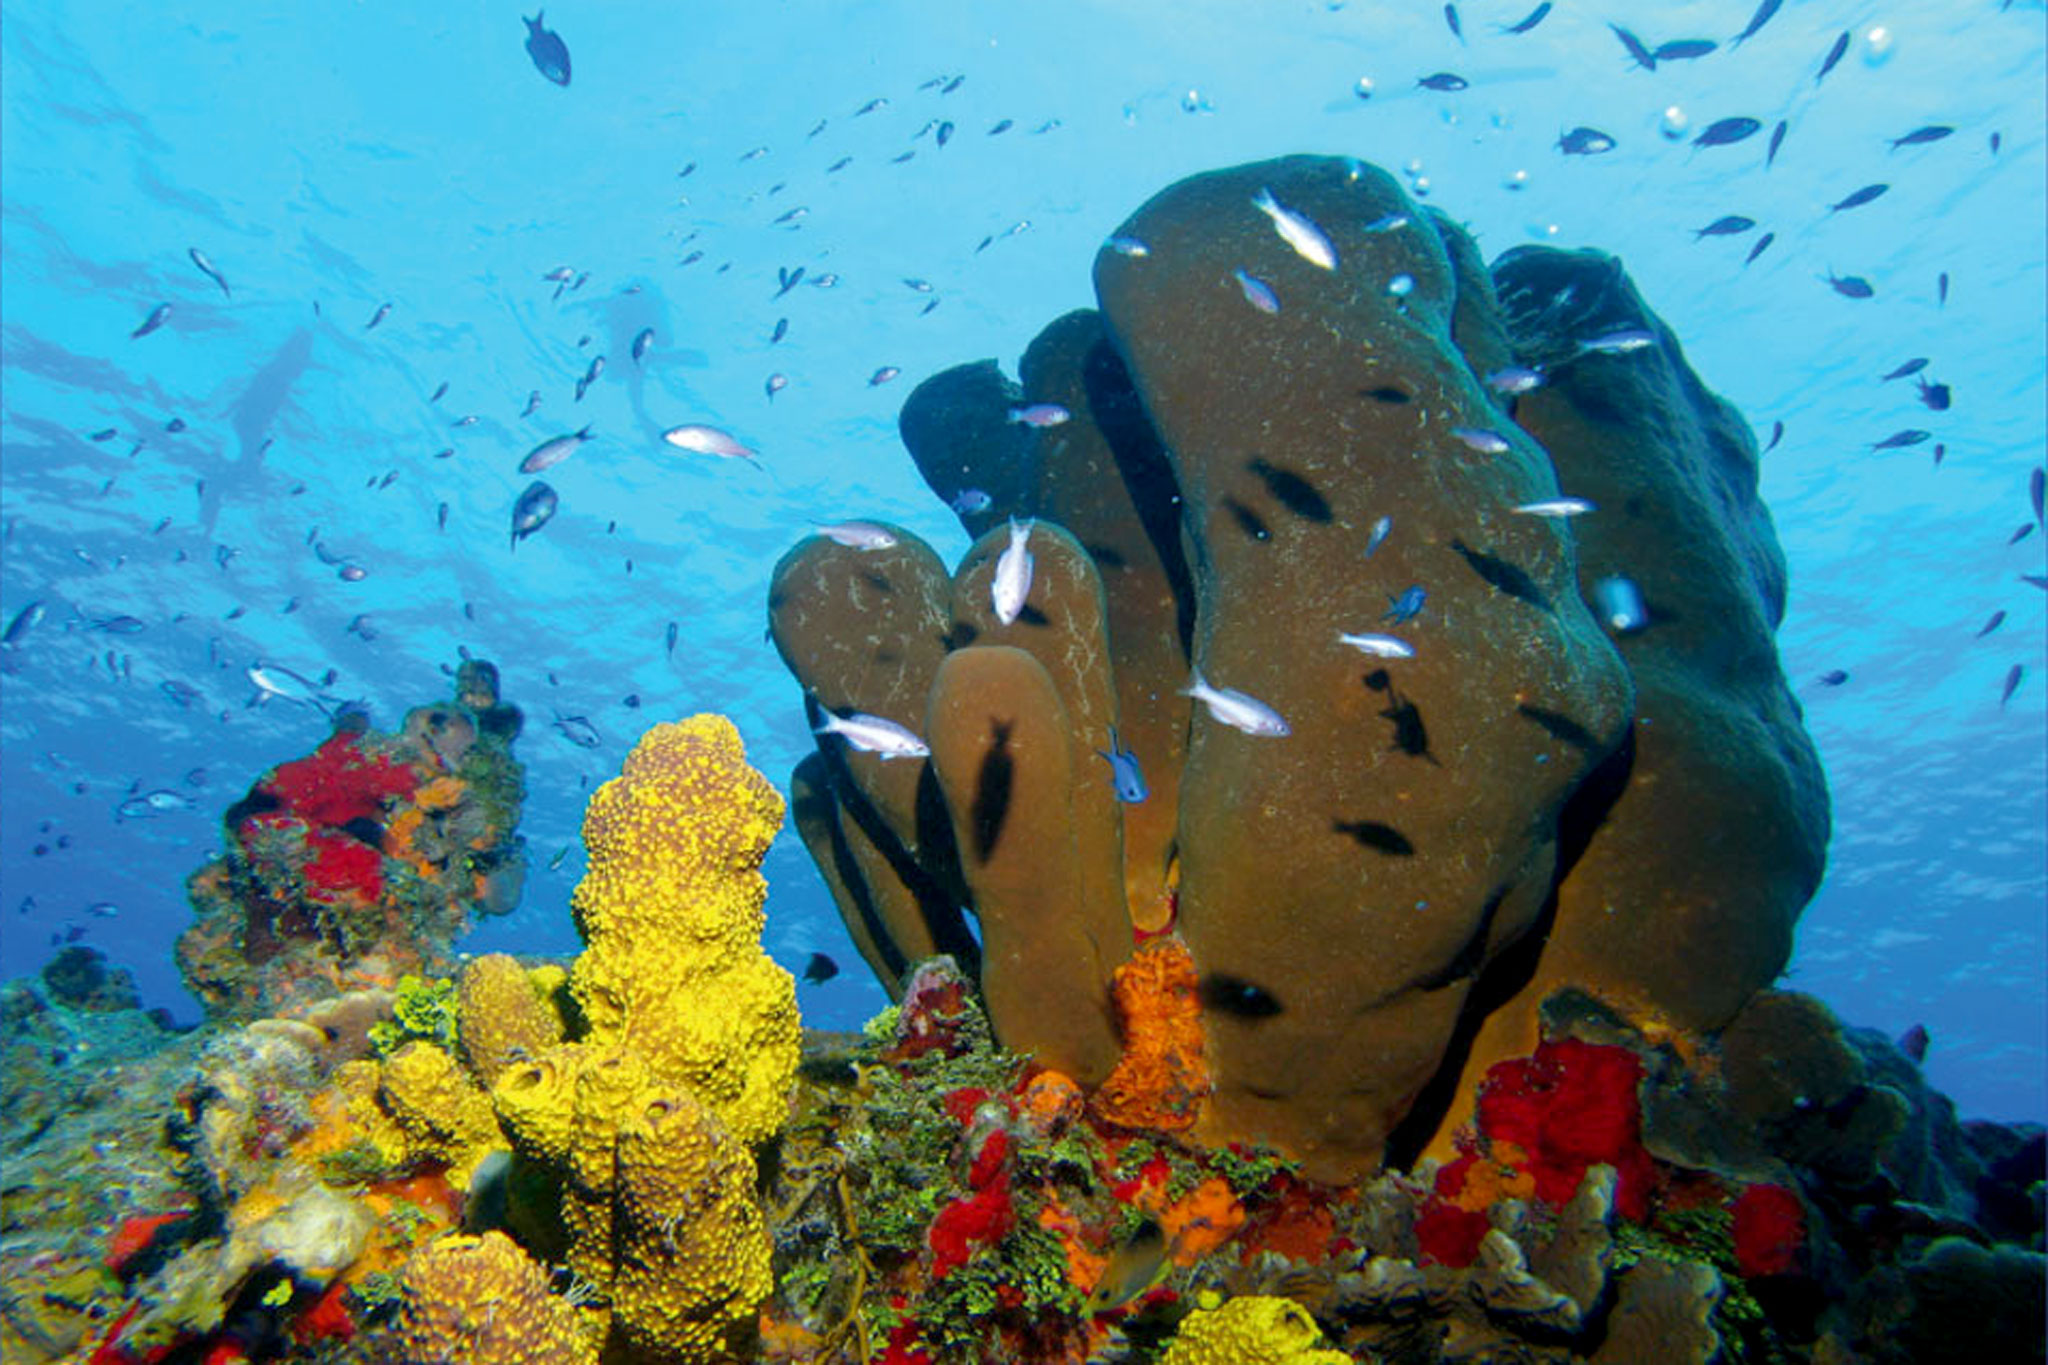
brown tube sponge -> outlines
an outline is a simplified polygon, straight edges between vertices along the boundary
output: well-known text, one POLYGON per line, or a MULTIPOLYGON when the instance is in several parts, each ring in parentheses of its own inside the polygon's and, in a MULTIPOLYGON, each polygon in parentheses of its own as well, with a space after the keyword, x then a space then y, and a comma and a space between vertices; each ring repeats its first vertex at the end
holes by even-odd
POLYGON ((1180 926, 1203 976, 1215 1093, 1207 1122, 1215 1139, 1262 1140, 1310 1156, 1312 1173, 1348 1177, 1375 1165, 1385 1139, 1440 1063, 1473 977, 1536 918, 1550 890, 1559 809, 1581 779, 1624 733, 1632 696, 1622 663, 1578 598, 1570 529, 1509 510, 1556 491, 1544 451, 1512 426, 1455 343, 1459 275, 1434 226, 1383 172, 1334 159, 1298 157, 1194 177, 1158 195, 1118 230, 1148 246, 1144 257, 1104 251, 1095 270, 1103 312, 1174 465, 1195 560, 1195 659, 1212 684, 1245 690, 1278 709, 1294 728, 1288 738, 1253 738, 1198 714, 1182 781, 1180 926), (1416 645, 1417 657, 1380 663, 1341 646, 1337 634, 1372 630, 1412 585, 1428 594, 1422 616, 1397 628, 1416 645), (1263 191, 1328 232, 1343 268, 1327 272, 1291 249, 1253 202, 1263 191), (1564 717, 1592 746, 1570 745, 1527 713, 1564 717), (1376 518, 1393 517, 1393 532, 1369 562, 1361 548, 1376 518), (1278 295, 1277 314, 1253 306, 1239 272, 1278 295))

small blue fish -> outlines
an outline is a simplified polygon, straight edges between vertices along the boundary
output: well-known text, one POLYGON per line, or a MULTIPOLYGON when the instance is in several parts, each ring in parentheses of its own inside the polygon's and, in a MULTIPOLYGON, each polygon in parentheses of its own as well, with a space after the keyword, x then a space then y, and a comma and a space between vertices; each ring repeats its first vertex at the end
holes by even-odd
POLYGON ((1815 78, 1816 87, 1833 70, 1847 52, 1851 39, 1851 32, 1845 31, 1841 33, 1825 58, 1815 78))
POLYGON ((1767 171, 1771 168, 1787 133, 1789 126, 1787 121, 1781 120, 1775 126, 1771 135, 1767 151, 1766 166, 1767 171))
POLYGON ((1109 751, 1096 750, 1097 754, 1110 764, 1112 785, 1118 800, 1127 804, 1143 803, 1148 797, 1149 791, 1135 753, 1120 743, 1113 726, 1110 732, 1111 747, 1109 751))
POLYGON ((1761 130, 1761 122, 1748 116, 1733 116, 1717 120, 1708 126, 1693 142, 1694 147, 1707 147, 1731 145, 1745 140, 1761 130))
POLYGON ((1775 233, 1766 231, 1758 240, 1747 255, 1744 262, 1745 267, 1753 262, 1759 257, 1771 246, 1775 239, 1775 233))
POLYGON ((1852 299, 1871 299, 1874 295, 1874 288, 1866 279, 1856 276, 1837 277, 1831 273, 1826 278, 1826 282, 1839 294, 1852 299))
POLYGON ((386 302, 378 307, 365 325, 364 331, 375 329, 380 323, 386 319, 392 310, 393 304, 386 302))
POLYGON ((1239 285, 1245 299, 1257 309, 1270 315, 1278 315, 1281 306, 1277 295, 1269 285, 1240 268, 1233 271, 1233 275, 1239 285))
POLYGON ((1526 33, 1532 30, 1545 19, 1554 7, 1550 0, 1543 0, 1530 15, 1513 25, 1500 27, 1499 31, 1504 34, 1517 35, 1526 33))
POLYGON ((1838 212, 1868 204, 1881 196, 1888 191, 1890 185, 1883 183, 1875 183, 1860 188, 1838 202, 1831 205, 1829 212, 1838 212))
POLYGON ((1722 236, 1737 235, 1747 232, 1756 226, 1755 220, 1741 215, 1724 215, 1703 228, 1695 231, 1695 241, 1700 240, 1708 236, 1722 236))
POLYGON ((170 315, 171 305, 166 302, 156 306, 136 329, 131 332, 131 339, 137 339, 150 334, 162 327, 170 315))
POLYGON ((1456 93, 1469 88, 1469 81, 1456 73, 1448 72, 1436 72, 1417 80, 1417 86, 1428 90, 1446 93, 1456 93))
POLYGON ((1653 50, 1653 58, 1659 62, 1679 60, 1695 60, 1717 50, 1717 44, 1711 40, 1694 39, 1666 41, 1653 50))
POLYGON ((1738 46, 1758 33, 1778 11, 1782 4, 1782 0, 1763 0, 1743 31, 1730 40, 1731 47, 1738 46))
POLYGON ((640 364, 651 349, 655 339, 655 331, 651 326, 640 330, 633 339, 630 349, 631 358, 636 365, 640 364))
POLYGON ((528 30, 525 47, 536 69, 547 79, 566 88, 571 83, 571 62, 569 53, 564 42, 558 34, 543 27, 544 9, 530 19, 522 19, 528 30))
POLYGON ((1364 550, 1364 557, 1371 557, 1378 548, 1386 541, 1393 527, 1393 520, 1391 516, 1381 516, 1372 524, 1364 550))
POLYGON ((1656 57, 1642 41, 1630 31, 1610 22, 1609 27, 1624 47, 1632 61, 1642 69, 1654 72, 1656 64, 1656 57))
POLYGON ((1557 146, 1563 154, 1584 156, 1603 154, 1614 150, 1616 143, 1613 137, 1595 128, 1581 125, 1561 134, 1557 146))
POLYGON ((1413 619, 1421 613, 1427 600, 1427 593, 1421 585, 1411 585, 1397 598, 1389 596, 1390 608, 1380 619, 1382 623, 1397 625, 1403 624, 1413 619))

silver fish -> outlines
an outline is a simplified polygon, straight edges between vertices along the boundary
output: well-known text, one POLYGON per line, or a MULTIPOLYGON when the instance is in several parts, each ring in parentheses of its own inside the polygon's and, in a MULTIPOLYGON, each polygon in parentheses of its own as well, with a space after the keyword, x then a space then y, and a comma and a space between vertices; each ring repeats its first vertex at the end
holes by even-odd
POLYGON ((1324 270, 1334 270, 1339 262, 1334 247, 1324 232, 1309 218, 1280 204, 1268 189, 1262 187, 1252 201, 1254 207, 1270 219, 1277 234, 1303 259, 1324 270))
POLYGON ((171 305, 163 302, 154 308, 136 329, 131 332, 131 339, 137 339, 150 334, 163 326, 171 312, 171 305))
POLYGON ((757 453, 720 428, 701 424, 684 424, 663 432, 663 440, 677 449, 718 457, 742 459, 761 468, 757 453))
POLYGON ((630 351, 631 358, 636 365, 642 362, 652 347, 656 334, 651 326, 638 331, 631 344, 630 351))
POLYGON ((1655 336, 1646 329, 1624 329, 1608 333, 1579 343, 1580 353, 1594 353, 1608 355, 1625 354, 1646 348, 1654 344, 1655 336))
POLYGON ((1212 687, 1197 670, 1188 686, 1178 693, 1204 703, 1213 719, 1254 737, 1283 737, 1292 733, 1288 724, 1276 710, 1256 698, 1235 689, 1212 687))
POLYGON ((874 754, 883 761, 898 758, 921 758, 929 755, 929 747, 916 734, 900 724, 882 717, 856 712, 843 717, 828 713, 823 723, 814 730, 815 735, 839 735, 853 749, 874 754))
POLYGON ((1553 499, 1538 500, 1515 506, 1512 510, 1517 513, 1548 518, 1569 518, 1597 510, 1595 505, 1589 501, 1581 498, 1565 496, 1553 499))
POLYGON ((511 521, 511 546, 516 549, 517 542, 536 533, 548 523, 558 510, 559 500, 555 491, 546 482, 536 481, 524 490, 515 504, 511 521))
POLYGON ((849 520, 830 524, 818 524, 815 528, 817 534, 842 546, 863 550, 886 549, 899 543, 896 534, 881 524, 866 520, 849 520))
POLYGON ((366 324, 364 330, 372 330, 388 317, 393 307, 392 303, 387 302, 380 305, 366 324))
POLYGON ((1381 516, 1372 524, 1364 550, 1364 556, 1369 557, 1385 542, 1393 527, 1393 520, 1391 516, 1381 516))
POLYGON ((1095 751, 1111 765, 1112 786, 1118 801, 1128 804, 1143 803, 1150 795, 1136 754, 1119 741, 1116 730, 1113 726, 1110 731, 1110 749, 1095 751))
POLYGON ((1466 427, 1452 427, 1449 433, 1474 451, 1481 454, 1494 455, 1507 453, 1511 448, 1509 442, 1497 433, 1486 429, 1466 427))
POLYGON ((1416 652, 1413 646, 1395 636, 1377 633, 1341 633, 1338 638, 1340 643, 1350 646, 1376 658, 1401 659, 1414 657, 1416 652))
POLYGON ((194 246, 188 249, 188 256, 196 267, 222 290, 224 296, 231 297, 231 290, 223 275, 204 253, 194 246))
POLYGON ((591 426, 587 425, 577 432, 554 437, 536 446, 522 459, 517 471, 525 475, 539 473, 565 460, 575 453, 580 446, 590 440, 591 426))
POLYGON ((1072 413, 1060 404, 1047 402, 1009 408, 1007 420, 1013 423, 1039 428, 1046 428, 1062 424, 1070 420, 1072 413))
POLYGON ((1014 623, 1022 613, 1032 585, 1035 560, 1028 547, 1028 539, 1034 523, 1029 519, 1019 522, 1013 517, 1009 524, 1009 543, 997 560, 991 583, 991 601, 996 618, 1006 626, 1014 623))

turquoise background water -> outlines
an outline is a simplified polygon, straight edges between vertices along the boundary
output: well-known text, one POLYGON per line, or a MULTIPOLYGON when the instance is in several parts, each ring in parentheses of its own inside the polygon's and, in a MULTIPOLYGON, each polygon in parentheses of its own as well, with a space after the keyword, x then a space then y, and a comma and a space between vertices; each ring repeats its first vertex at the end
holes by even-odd
MULTIPOLYGON (((812 520, 875 515, 913 527, 951 557, 966 543, 896 442, 895 410, 916 380, 960 360, 1015 356, 1059 312, 1090 303, 1089 265, 1103 236, 1150 194, 1191 171, 1304 150, 1379 162, 1470 226, 1489 256, 1528 240, 1616 251, 1707 382, 1784 439, 1762 471, 1793 579, 1781 645, 1833 783, 1835 831, 1828 882, 1804 918, 1790 978, 1860 1024, 1930 1028, 1929 1074, 1971 1114, 2044 1117, 2044 1032, 2044 644, 2043 535, 2021 538, 2044 422, 2044 7, 2036 0, 1794 1, 1736 51, 1751 0, 1621 6, 1646 40, 1719 39, 1707 58, 1632 70, 1601 9, 1564 1, 1530 34, 1502 35, 1531 4, 1464 3, 1462 45, 1433 3, 571 4, 547 12, 575 61, 566 90, 536 73, 513 5, 0 6, 0 610, 43 600, 48 616, 1 660, 0 971, 32 971, 65 936, 100 945, 188 1019, 171 959, 185 876, 219 845, 218 814, 267 766, 309 750, 326 724, 303 706, 251 707, 244 668, 258 658, 336 677, 383 724, 442 694, 459 645, 502 666, 509 699, 526 708, 533 872, 522 907, 474 935, 473 946, 564 953, 576 945, 565 911, 582 802, 652 719, 716 708, 737 720, 756 763, 780 782, 808 746, 797 691, 762 638, 767 571, 812 520), (600 438, 550 474, 562 513, 514 554, 505 534, 526 450, 589 421, 600 438), (685 420, 724 424, 760 450, 767 470, 677 456, 657 433, 685 420), (1791 128, 1768 172, 1763 139, 1697 151, 1684 139, 1737 113, 1791 128), (1879 375, 1915 355, 1956 395, 1939 414, 1879 375), (1745 269, 1754 235, 1696 241, 1693 231, 1730 212, 1755 218, 1777 241, 1745 269), (130 789, 182 791, 194 808, 117 821, 130 789), (1611 155, 1567 159, 1554 141, 1581 123, 1619 140, 1611 155), (1931 429, 1947 454, 1869 449, 1904 427, 1931 429), (550 727, 555 713, 589 717, 603 743, 587 752, 550 727), (1926 123, 1955 126, 1947 141, 1888 152, 1887 141, 1926 123), (1829 271, 1868 277, 1877 297, 1851 302, 1823 283, 1829 271), (775 299, 779 266, 838 276, 775 299), (1839 216, 1826 206, 1876 180, 1891 192, 1839 216), (542 275, 565 264, 589 279, 560 298, 542 275), (609 366, 579 404, 572 390, 594 352, 609 366), (1471 81, 1455 95, 1415 87, 1436 70, 1471 81), (1848 56, 1816 86, 1822 56, 1846 30, 1848 56), (194 246, 223 271, 231 298, 192 266, 194 246), (345 583, 312 541, 369 571, 345 583), (162 301, 173 311, 153 336, 128 335, 162 301), (625 353, 643 325, 658 339, 641 367, 625 353), (1674 105, 1690 128, 1678 141, 1659 130, 1674 105), (143 629, 116 635, 94 624, 125 613, 143 629)), ((770 854, 769 950, 794 969, 821 948, 848 970, 802 996, 808 1022, 848 1026, 881 1005, 800 845, 786 832, 770 854)))

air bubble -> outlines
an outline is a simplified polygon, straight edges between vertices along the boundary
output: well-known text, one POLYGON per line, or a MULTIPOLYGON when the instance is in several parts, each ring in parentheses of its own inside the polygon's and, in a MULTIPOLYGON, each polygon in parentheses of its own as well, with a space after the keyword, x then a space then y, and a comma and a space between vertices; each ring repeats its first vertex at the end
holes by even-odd
POLYGON ((1517 169, 1504 179, 1504 188, 1513 191, 1518 191, 1526 188, 1530 178, 1526 169, 1517 169))
POLYGON ((1867 66, 1876 67, 1883 65, 1890 59, 1894 45, 1894 33, 1884 25, 1875 25, 1868 30, 1864 37, 1863 61, 1867 66))
POLYGON ((1409 295, 1415 287, 1415 280, 1411 275, 1403 273, 1395 276, 1387 283, 1386 292, 1391 296, 1397 298, 1403 298, 1409 295))
POLYGON ((1368 77, 1361 76, 1354 84, 1353 91, 1356 98, 1361 101, 1369 101, 1375 93, 1375 87, 1373 81, 1368 77))
POLYGON ((1660 117, 1659 130, 1666 139, 1675 140, 1682 138, 1689 129, 1690 119, 1679 105, 1667 106, 1660 117))

